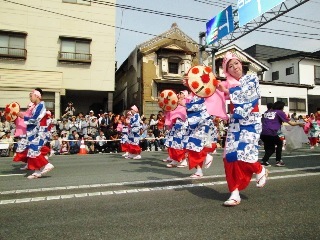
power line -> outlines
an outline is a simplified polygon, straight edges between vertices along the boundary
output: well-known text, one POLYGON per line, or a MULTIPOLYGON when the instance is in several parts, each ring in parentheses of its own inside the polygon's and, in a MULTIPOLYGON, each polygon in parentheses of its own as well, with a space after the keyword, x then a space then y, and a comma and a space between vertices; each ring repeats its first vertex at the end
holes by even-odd
MULTIPOLYGON (((136 33, 147 35, 154 37, 156 37, 160 35, 152 34, 136 30, 129 29, 127 28, 119 27, 108 24, 95 21, 82 18, 60 13, 45 9, 32 6, 7 0, 2 0, 5 2, 14 4, 42 11, 62 16, 79 20, 97 24, 115 28, 122 30, 130 31, 136 33)), ((299 38, 314 40, 320 40, 320 39, 315 38, 311 38, 304 36, 300 36, 282 33, 279 33, 278 31, 290 33, 313 35, 313 34, 297 32, 293 32, 284 30, 277 30, 266 28, 263 29, 265 30, 260 30, 260 32, 263 32, 292 37, 299 38), (275 31, 276 32, 271 32, 271 31, 275 31)), ((183 40, 176 39, 168 37, 164 37, 167 39, 175 40, 183 42, 191 43, 192 44, 196 44, 195 42, 191 42, 183 40)), ((202 22, 204 20, 198 20, 202 22)), ((285 22, 287 21, 282 21, 285 22)), ((291 22, 286 22, 289 23, 291 22)), ((301 25, 304 26, 306 25, 301 25)))
MULTIPOLYGON (((133 32, 150 36, 155 37, 159 36, 159 35, 148 33, 136 30, 129 29, 127 28, 119 27, 112 25, 95 21, 82 18, 69 15, 52 11, 50 10, 40 8, 24 4, 15 2, 8 0, 1 0, 5 2, 14 4, 29 8, 33 9, 50 13, 62 16, 79 20, 83 21, 97 24, 106 26, 120 29, 133 32)), ((174 39, 176 38, 164 37, 167 39, 174 40, 182 42, 188 42, 186 43, 196 44, 195 42, 191 42, 184 40, 174 39)), ((197 45, 199 45, 198 43, 197 45)))
POLYGON ((141 12, 148 13, 165 16, 178 18, 183 19, 191 20, 196 21, 202 21, 204 22, 208 20, 204 19, 189 16, 176 14, 172 13, 164 12, 148 9, 135 7, 127 5, 115 4, 110 2, 98 0, 83 0, 90 2, 103 5, 116 7, 125 9, 130 10, 141 12))

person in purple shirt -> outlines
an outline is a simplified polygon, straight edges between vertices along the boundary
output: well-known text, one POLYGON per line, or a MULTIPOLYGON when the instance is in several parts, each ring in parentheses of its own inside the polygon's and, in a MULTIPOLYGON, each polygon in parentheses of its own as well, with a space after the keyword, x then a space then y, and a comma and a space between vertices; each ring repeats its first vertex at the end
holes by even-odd
POLYGON ((285 166, 284 162, 281 160, 282 152, 282 148, 283 142, 278 135, 279 131, 284 121, 292 126, 297 126, 297 125, 302 127, 305 124, 293 121, 288 119, 286 114, 283 110, 285 105, 285 103, 281 101, 278 101, 273 104, 272 108, 268 109, 263 115, 262 122, 262 130, 260 138, 264 143, 264 147, 265 153, 263 158, 261 164, 265 166, 270 166, 268 161, 272 154, 276 151, 276 166, 281 167, 285 166))

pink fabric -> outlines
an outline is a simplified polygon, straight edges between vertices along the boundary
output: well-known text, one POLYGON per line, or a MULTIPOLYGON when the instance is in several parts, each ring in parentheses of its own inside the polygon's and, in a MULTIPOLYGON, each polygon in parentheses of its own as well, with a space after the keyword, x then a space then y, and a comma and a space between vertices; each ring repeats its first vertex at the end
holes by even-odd
POLYGON ((165 118, 165 126, 169 126, 167 127, 172 128, 173 123, 172 122, 170 116, 171 115, 170 112, 164 112, 165 118))
POLYGON ((39 91, 35 90, 34 90, 31 92, 39 98, 41 98, 41 93, 39 91))
POLYGON ((207 98, 205 98, 205 104, 207 108, 207 110, 209 114, 220 118, 224 120, 228 120, 228 116, 226 112, 226 102, 225 98, 224 93, 216 89, 215 93, 211 96, 207 98))
POLYGON ((136 112, 140 112, 139 111, 136 105, 134 105, 130 108, 136 112))
MULTIPOLYGON (((187 115, 186 111, 186 107, 179 104, 176 109, 170 112, 170 119, 171 121, 177 118, 181 118, 184 122, 186 119, 186 115, 187 115)), ((182 101, 185 102, 185 100, 182 101)))
MULTIPOLYGON (((26 125, 23 118, 18 117, 15 121, 16 128, 14 136, 17 137, 21 136, 26 134, 26 125)), ((22 112, 23 115, 28 117, 32 116, 32 110, 34 109, 35 105, 33 103, 29 103, 28 107, 29 107, 26 112, 22 112)))
POLYGON ((119 132, 122 132, 123 127, 122 123, 118 123, 116 130, 119 132))

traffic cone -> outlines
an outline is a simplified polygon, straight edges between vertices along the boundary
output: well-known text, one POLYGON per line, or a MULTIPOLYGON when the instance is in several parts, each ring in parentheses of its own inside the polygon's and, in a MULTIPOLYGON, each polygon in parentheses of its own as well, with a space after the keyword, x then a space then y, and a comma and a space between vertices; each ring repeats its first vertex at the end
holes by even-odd
POLYGON ((87 152, 86 147, 84 143, 84 139, 82 137, 80 148, 80 150, 78 154, 82 155, 87 154, 87 152))

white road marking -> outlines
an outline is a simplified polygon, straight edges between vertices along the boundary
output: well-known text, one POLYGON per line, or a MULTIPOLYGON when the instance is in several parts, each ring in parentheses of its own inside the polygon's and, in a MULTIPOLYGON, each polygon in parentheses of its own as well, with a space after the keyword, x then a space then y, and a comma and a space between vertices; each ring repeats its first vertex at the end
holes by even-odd
MULTIPOLYGON (((111 195, 126 194, 143 192, 169 190, 180 189, 198 187, 210 186, 227 184, 227 181, 217 181, 215 182, 200 183, 194 184, 190 184, 171 186, 144 188, 121 190, 102 192, 85 193, 77 194, 70 194, 54 196, 39 197, 33 198, 28 198, 14 199, 4 200, 0 201, 0 205, 12 204, 44 201, 53 200, 59 200, 75 198, 87 197, 111 195)), ((303 177, 316 176, 320 175, 320 171, 316 173, 306 173, 289 175, 279 176, 268 177, 268 180, 282 179, 287 178, 294 178, 303 177)), ((6 194, 6 191, 0 194, 6 194)), ((254 177, 251 181, 255 181, 254 177)), ((316 169, 314 168, 307 168, 310 169, 316 169)), ((93 185, 97 187, 97 184, 93 185)), ((315 168, 320 168, 319 166, 315 168)))
POLYGON ((24 174, 7 174, 5 175, 0 175, 0 177, 4 177, 17 176, 26 175, 24 174))

